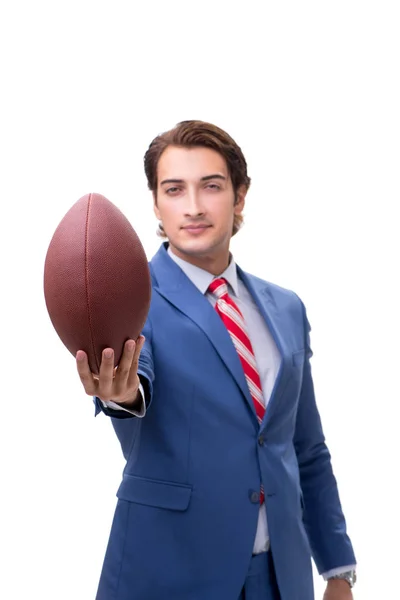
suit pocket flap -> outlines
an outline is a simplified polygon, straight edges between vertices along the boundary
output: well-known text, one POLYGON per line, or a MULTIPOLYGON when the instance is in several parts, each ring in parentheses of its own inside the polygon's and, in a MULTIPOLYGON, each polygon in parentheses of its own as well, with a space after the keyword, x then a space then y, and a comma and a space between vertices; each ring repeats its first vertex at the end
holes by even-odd
POLYGON ((192 487, 188 485, 143 478, 129 475, 124 475, 123 480, 118 490, 117 495, 119 499, 144 505, 167 509, 185 511, 188 507, 192 491, 192 487))

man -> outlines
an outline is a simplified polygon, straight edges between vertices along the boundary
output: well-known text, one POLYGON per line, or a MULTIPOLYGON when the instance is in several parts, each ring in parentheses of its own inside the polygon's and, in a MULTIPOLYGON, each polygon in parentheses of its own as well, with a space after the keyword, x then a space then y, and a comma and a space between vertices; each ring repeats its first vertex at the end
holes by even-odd
POLYGON ((232 138, 218 127, 200 121, 186 121, 154 139, 145 156, 145 169, 162 235, 167 239, 150 263, 153 291, 150 312, 142 335, 136 342, 128 340, 118 369, 113 370, 113 349, 104 350, 99 378, 90 373, 85 352, 77 352, 77 367, 86 392, 95 397, 97 411, 109 415, 127 460, 96 600, 313 600, 311 555, 328 581, 324 600, 351 600, 355 562, 314 397, 310 365, 309 327, 304 306, 295 294, 243 272, 235 263, 229 251, 230 239, 239 229, 250 179, 242 152, 232 138))

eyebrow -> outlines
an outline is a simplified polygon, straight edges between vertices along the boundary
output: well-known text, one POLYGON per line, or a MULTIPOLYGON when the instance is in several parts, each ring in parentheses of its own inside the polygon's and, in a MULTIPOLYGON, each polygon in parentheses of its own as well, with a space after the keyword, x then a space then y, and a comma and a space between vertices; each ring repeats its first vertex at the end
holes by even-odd
MULTIPOLYGON (((220 174, 210 174, 212 175, 208 175, 201 178, 201 181, 208 181, 214 179, 226 180, 226 177, 220 174)), ((184 183, 184 180, 180 179, 166 179, 162 181, 161 180, 160 185, 174 183, 184 183)))

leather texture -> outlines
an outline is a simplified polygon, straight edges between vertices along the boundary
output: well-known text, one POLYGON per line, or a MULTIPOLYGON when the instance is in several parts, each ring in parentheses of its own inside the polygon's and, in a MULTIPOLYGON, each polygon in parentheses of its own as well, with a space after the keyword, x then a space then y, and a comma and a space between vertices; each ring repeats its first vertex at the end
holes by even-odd
POLYGON ((124 343, 128 338, 137 339, 144 326, 150 306, 151 294, 151 284, 148 263, 142 244, 130 223, 120 210, 102 195, 92 193, 84 196, 73 205, 57 227, 47 251, 44 273, 44 290, 46 303, 51 321, 60 338, 74 356, 78 350, 84 350, 88 355, 90 367, 93 373, 98 373, 101 360, 101 353, 107 346, 115 350, 115 366, 119 361, 124 343))

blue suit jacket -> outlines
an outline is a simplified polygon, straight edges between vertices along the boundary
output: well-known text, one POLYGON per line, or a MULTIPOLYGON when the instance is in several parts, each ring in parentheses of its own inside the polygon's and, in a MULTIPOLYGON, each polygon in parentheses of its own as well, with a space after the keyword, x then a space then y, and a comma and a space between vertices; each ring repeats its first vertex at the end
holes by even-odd
POLYGON ((257 494, 262 481, 264 486, 272 553, 282 600, 311 600, 313 596, 311 554, 320 572, 355 562, 321 425, 315 401, 310 366, 309 327, 303 304, 295 294, 238 270, 238 274, 252 295, 272 334, 282 357, 281 368, 260 429, 238 356, 227 331, 216 311, 168 255, 163 244, 150 264, 153 289, 150 312, 143 332, 147 339, 140 358, 139 373, 150 400, 146 416, 140 420, 126 413, 97 407, 110 416, 127 462, 117 495, 118 500, 96 600, 237 600, 246 576, 255 538, 259 506, 257 494))

